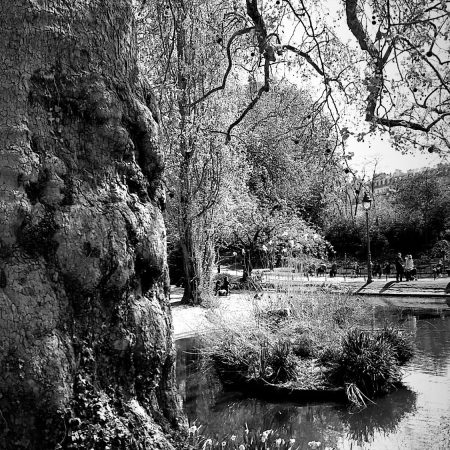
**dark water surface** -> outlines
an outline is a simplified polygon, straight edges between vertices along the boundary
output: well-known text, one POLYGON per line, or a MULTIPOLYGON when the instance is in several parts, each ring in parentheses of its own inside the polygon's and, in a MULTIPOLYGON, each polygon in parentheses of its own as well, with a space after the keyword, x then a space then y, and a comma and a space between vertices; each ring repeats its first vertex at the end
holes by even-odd
POLYGON ((307 449, 309 441, 321 442, 320 449, 450 449, 450 316, 447 311, 423 311, 393 316, 401 322, 401 326, 412 333, 417 347, 416 357, 405 369, 404 381, 407 387, 387 396, 360 412, 351 412, 347 406, 333 403, 301 404, 267 402, 259 399, 245 398, 242 394, 224 391, 217 379, 198 368, 195 348, 197 344, 194 339, 178 340, 177 372, 178 382, 187 415, 191 424, 201 425, 201 433, 216 440, 230 442, 230 436, 234 434, 239 445, 245 427, 257 433, 270 429, 279 437, 286 440, 295 439, 294 449, 307 449))

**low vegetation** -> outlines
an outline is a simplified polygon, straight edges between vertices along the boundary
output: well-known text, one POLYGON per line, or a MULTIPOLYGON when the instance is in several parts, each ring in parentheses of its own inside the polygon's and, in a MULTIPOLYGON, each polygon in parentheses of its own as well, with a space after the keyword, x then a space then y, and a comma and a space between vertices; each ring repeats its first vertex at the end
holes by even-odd
POLYGON ((372 309, 359 298, 345 294, 335 294, 315 292, 304 292, 296 295, 278 294, 257 296, 253 300, 253 312, 247 317, 240 317, 234 321, 223 323, 219 316, 216 317, 218 331, 204 339, 208 340, 203 347, 206 359, 216 370, 223 383, 231 384, 259 383, 263 385, 275 385, 310 390, 345 389, 349 400, 353 403, 362 406, 370 399, 390 391, 401 384, 402 374, 401 367, 414 355, 409 339, 399 330, 389 326, 375 329, 372 309))

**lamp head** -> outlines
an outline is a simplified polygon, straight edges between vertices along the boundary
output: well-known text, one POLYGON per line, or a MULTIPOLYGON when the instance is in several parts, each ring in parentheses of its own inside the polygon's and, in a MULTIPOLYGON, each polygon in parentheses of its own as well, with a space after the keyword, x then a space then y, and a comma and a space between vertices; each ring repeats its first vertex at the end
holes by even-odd
POLYGON ((366 211, 370 210, 372 202, 372 200, 369 196, 367 192, 365 192, 362 201, 362 205, 365 211, 366 209, 366 211))

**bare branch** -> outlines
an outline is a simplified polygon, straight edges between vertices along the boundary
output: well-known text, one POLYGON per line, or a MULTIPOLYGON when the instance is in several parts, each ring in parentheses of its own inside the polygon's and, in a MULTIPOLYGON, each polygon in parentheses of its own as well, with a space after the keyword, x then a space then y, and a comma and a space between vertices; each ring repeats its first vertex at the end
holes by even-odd
POLYGON ((234 40, 238 37, 248 33, 254 29, 254 27, 248 27, 241 30, 236 31, 229 40, 227 44, 227 52, 228 66, 224 75, 221 85, 211 90, 201 97, 189 105, 189 107, 193 107, 207 98, 214 93, 219 91, 225 89, 226 85, 227 79, 232 68, 231 46, 234 40))
POLYGON ((313 61, 309 54, 298 49, 290 45, 283 45, 282 48, 290 51, 300 56, 306 60, 316 71, 318 73, 322 76, 325 76, 325 74, 321 68, 313 61))
POLYGON ((265 63, 265 80, 264 85, 260 87, 255 98, 254 98, 240 115, 228 128, 226 134, 226 144, 231 140, 231 132, 245 117, 248 113, 257 103, 261 97, 264 92, 268 92, 270 90, 269 77, 269 72, 270 62, 266 56, 265 63))

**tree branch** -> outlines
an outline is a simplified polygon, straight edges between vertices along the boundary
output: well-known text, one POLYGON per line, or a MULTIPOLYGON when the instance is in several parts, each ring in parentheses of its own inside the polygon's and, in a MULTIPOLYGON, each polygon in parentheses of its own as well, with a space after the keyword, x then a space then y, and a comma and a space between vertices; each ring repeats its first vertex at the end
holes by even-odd
POLYGON ((240 36, 248 33, 254 29, 254 27, 248 27, 241 30, 236 31, 229 40, 227 44, 227 52, 228 66, 224 75, 221 85, 211 90, 201 97, 189 105, 189 107, 193 107, 207 98, 214 93, 219 91, 225 89, 227 79, 232 68, 231 46, 234 40, 235 39, 240 36))
POLYGON ((362 25, 357 16, 356 8, 357 9, 358 0, 346 0, 346 11, 347 23, 349 28, 352 33, 357 39, 361 49, 367 51, 372 58, 378 59, 378 52, 377 50, 366 33, 362 25))

